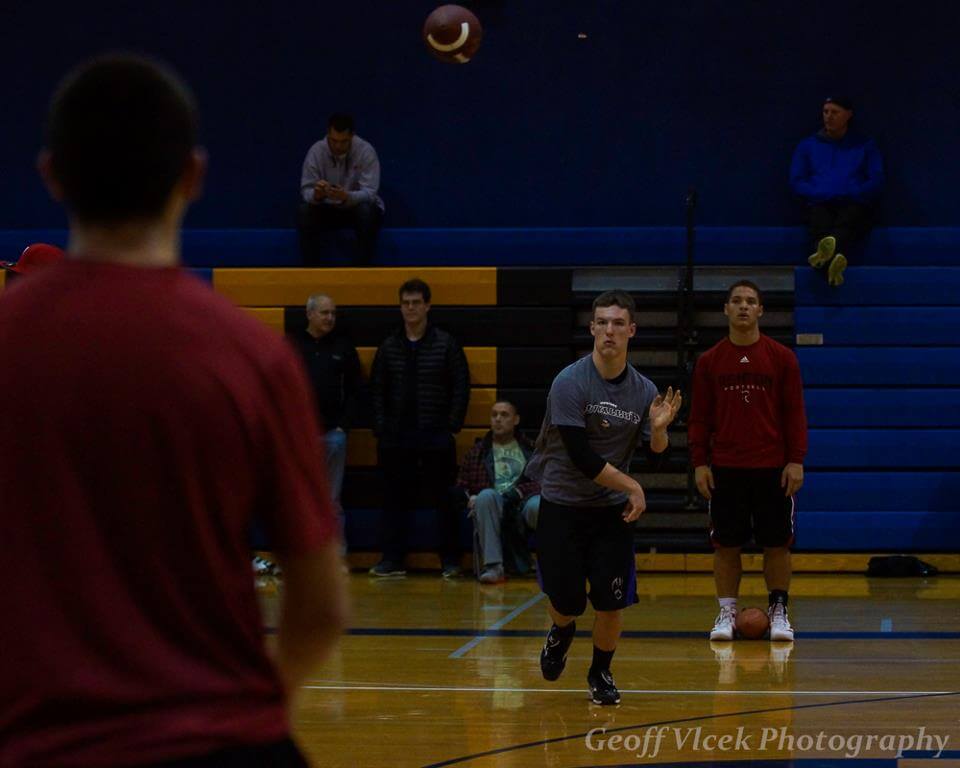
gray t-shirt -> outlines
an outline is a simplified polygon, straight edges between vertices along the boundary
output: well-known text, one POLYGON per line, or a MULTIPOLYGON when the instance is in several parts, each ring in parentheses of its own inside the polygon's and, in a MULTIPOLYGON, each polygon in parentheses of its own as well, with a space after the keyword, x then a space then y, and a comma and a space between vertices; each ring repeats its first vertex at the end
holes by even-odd
POLYGON ((527 466, 527 476, 540 481, 542 498, 561 505, 594 507, 609 506, 624 502, 628 495, 594 483, 573 464, 564 446, 557 426, 585 427, 590 448, 617 469, 628 473, 633 451, 650 439, 649 407, 658 394, 656 386, 628 364, 626 376, 618 385, 602 379, 589 355, 564 368, 554 379, 547 401, 546 414, 536 444, 536 451, 527 466))

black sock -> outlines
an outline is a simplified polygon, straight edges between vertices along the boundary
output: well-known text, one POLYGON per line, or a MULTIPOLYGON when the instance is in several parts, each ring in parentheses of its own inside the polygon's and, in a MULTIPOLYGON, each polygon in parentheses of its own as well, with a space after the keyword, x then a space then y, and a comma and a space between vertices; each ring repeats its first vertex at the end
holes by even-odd
POLYGON ((551 630, 558 638, 565 639, 571 639, 575 635, 576 629, 575 621, 571 621, 568 625, 561 627, 554 623, 551 630))
POLYGON ((783 605, 786 609, 789 597, 787 590, 771 590, 769 593, 769 606, 773 606, 778 603, 783 605))
POLYGON ((593 658, 590 670, 596 672, 609 671, 611 662, 616 650, 606 651, 602 650, 594 645, 593 650, 593 658))

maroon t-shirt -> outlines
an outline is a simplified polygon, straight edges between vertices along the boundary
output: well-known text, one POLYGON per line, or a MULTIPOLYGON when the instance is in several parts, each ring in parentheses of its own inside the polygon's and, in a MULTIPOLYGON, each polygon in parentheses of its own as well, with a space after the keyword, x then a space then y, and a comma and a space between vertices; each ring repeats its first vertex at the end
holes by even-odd
POLYGON ((0 528, 3 544, 4 601, 0 648, 0 766, 113 766, 200 754, 232 745, 266 743, 288 734, 282 685, 265 651, 250 562, 249 532, 254 517, 260 520, 278 546, 294 554, 315 551, 336 535, 323 468, 316 448, 313 404, 297 357, 276 334, 183 271, 70 260, 23 280, 0 295, 0 528))
POLYGON ((757 342, 746 346, 734 345, 727 337, 698 358, 693 379, 693 398, 688 427, 689 450, 694 467, 709 464, 722 467, 763 468, 783 467, 787 463, 802 463, 807 449, 807 428, 800 371, 796 355, 788 348, 762 334, 757 342))

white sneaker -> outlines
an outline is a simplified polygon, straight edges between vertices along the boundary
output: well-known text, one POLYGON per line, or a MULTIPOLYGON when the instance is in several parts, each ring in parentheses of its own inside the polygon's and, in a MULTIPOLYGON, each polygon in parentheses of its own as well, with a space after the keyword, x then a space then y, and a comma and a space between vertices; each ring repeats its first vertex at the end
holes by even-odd
POLYGON ((794 631, 788 619, 786 607, 780 603, 776 603, 775 605, 768 608, 768 616, 770 620, 770 641, 794 641, 794 631))
POLYGON ((718 615, 713 629, 710 634, 710 640, 715 641, 732 641, 734 637, 735 626, 737 611, 735 607, 722 607, 718 615))

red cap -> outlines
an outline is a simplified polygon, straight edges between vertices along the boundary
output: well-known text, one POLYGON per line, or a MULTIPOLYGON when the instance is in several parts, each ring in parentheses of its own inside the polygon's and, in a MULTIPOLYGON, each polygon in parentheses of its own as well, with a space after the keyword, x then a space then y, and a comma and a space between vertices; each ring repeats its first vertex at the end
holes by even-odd
POLYGON ((35 243, 26 247, 16 263, 6 262, 0 262, 0 267, 19 274, 29 274, 62 260, 66 255, 63 250, 56 246, 44 243, 35 243))

